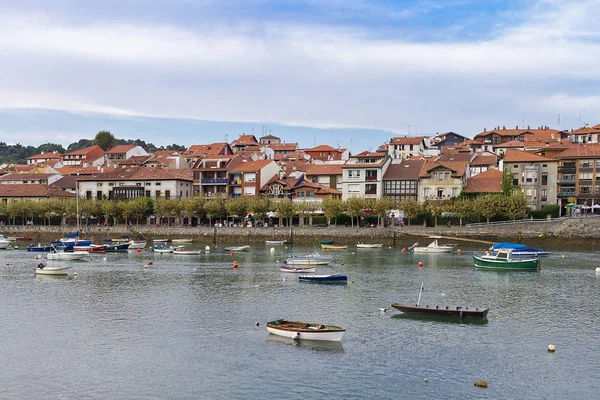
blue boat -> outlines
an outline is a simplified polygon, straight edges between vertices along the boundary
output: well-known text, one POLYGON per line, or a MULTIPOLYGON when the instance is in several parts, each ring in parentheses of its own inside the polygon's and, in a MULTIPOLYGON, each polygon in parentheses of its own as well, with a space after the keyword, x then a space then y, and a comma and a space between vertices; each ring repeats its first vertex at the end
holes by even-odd
POLYGON ((298 277, 300 282, 322 283, 326 283, 347 284, 347 275, 336 274, 334 275, 304 275, 298 277))
POLYGON ((495 251, 501 251, 511 249, 513 256, 542 256, 547 255, 550 253, 549 251, 536 248, 528 247, 526 245, 507 242, 500 242, 492 245, 492 249, 495 251))
POLYGON ((51 246, 28 246, 27 249, 28 252, 50 252, 51 250, 51 246))
POLYGON ((130 243, 123 243, 121 244, 116 244, 110 245, 112 244, 106 245, 106 252, 114 252, 127 251, 129 248, 130 243))

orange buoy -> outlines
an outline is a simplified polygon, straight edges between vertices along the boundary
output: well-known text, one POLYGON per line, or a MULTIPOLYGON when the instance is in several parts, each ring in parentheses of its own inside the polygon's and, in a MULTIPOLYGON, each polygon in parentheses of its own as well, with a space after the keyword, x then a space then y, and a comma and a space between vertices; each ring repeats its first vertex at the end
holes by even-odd
POLYGON ((237 261, 234 261, 233 264, 233 268, 237 269, 238 268, 238 264, 237 261))
POLYGON ((152 265, 153 264, 152 260, 148 260, 147 263, 147 265, 152 265))
POLYGON ((404 248, 403 247, 402 252, 407 252, 407 250, 408 249, 404 248))

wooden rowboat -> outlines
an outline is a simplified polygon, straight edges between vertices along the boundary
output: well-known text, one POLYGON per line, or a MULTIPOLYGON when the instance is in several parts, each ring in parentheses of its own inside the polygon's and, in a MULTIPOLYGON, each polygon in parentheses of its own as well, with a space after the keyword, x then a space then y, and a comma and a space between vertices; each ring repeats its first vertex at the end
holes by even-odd
POLYGON ((325 244, 321 244, 322 249, 336 250, 347 249, 348 246, 346 245, 339 245, 325 244))
POLYGON ((313 266, 298 267, 288 266, 282 266, 284 265, 280 266, 280 271, 284 272, 297 273, 314 273, 315 271, 315 267, 313 266))
POLYGON ((183 250, 175 249, 174 251, 173 249, 173 254, 182 255, 197 255, 202 254, 201 250, 183 250))
POLYGON ((316 323, 308 323, 300 321, 291 321, 280 319, 278 320, 267 322, 267 331, 272 334, 297 340, 300 339, 314 340, 331 341, 341 341, 346 331, 347 330, 339 326, 316 323))

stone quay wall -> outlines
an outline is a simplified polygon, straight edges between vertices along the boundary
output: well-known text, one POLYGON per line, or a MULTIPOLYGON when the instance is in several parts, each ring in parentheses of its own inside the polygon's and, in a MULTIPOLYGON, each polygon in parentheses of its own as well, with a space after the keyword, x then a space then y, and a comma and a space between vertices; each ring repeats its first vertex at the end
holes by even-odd
MULTIPOLYGON (((224 227, 220 228, 208 227, 135 225, 129 230, 126 225, 112 226, 94 226, 84 237, 94 236, 97 243, 104 238, 118 238, 124 235, 134 238, 197 238, 199 242, 216 243, 220 242, 241 244, 263 242, 267 240, 291 240, 298 243, 316 243, 320 240, 330 239, 337 243, 353 244, 359 242, 406 246, 421 238, 434 235, 476 242, 491 242, 502 241, 521 242, 525 240, 530 244, 548 242, 564 242, 565 238, 571 243, 583 243, 590 245, 600 241, 600 218, 573 218, 544 222, 529 221, 525 222, 469 226, 443 226, 433 227, 413 226, 377 228, 336 226, 326 227, 254 227, 224 227)), ((35 241, 45 242, 58 239, 65 233, 71 233, 77 229, 73 226, 2 226, 0 230, 6 237, 17 236, 31 237, 35 241)))

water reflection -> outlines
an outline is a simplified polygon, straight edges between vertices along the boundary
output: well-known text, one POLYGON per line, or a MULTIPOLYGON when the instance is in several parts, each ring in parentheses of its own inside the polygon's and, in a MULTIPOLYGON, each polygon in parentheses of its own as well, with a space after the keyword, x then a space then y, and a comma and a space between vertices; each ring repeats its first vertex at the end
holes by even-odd
POLYGON ((345 352, 343 346, 341 342, 331 341, 308 340, 304 339, 298 339, 296 340, 268 333, 267 342, 276 344, 280 345, 284 345, 309 348, 313 350, 320 351, 345 352))

